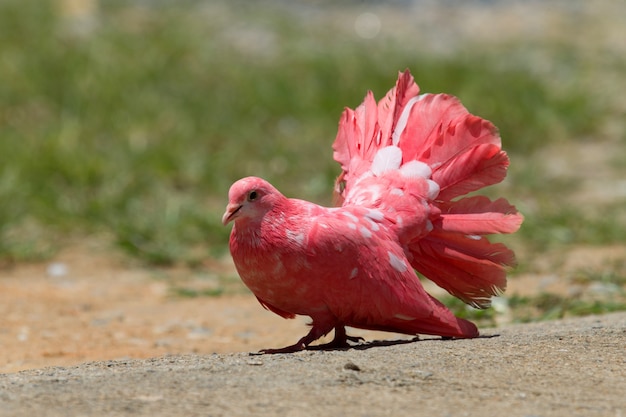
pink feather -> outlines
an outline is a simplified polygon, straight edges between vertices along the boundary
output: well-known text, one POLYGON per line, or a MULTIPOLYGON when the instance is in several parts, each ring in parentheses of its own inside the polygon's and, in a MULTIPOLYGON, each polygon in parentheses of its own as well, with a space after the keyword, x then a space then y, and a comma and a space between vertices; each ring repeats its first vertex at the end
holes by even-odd
POLYGON ((229 203, 223 218, 224 224, 234 221, 230 242, 231 253, 240 276, 264 307, 285 318, 306 314, 312 318, 312 330, 293 345, 280 349, 268 349, 267 353, 290 352, 304 349, 315 340, 334 329, 336 337, 328 346, 346 346, 355 339, 346 335, 345 326, 414 334, 424 333, 452 337, 477 337, 478 331, 473 323, 454 316, 445 306, 425 292, 415 270, 467 303, 480 308, 489 306, 491 297, 505 290, 507 268, 516 264, 513 252, 501 243, 491 243, 485 235, 497 233, 512 233, 520 227, 523 217, 504 198, 493 201, 481 196, 459 197, 500 181, 505 177, 509 162, 496 129, 491 123, 469 113, 456 98, 442 94, 420 94, 410 72, 400 73, 395 87, 377 104, 371 91, 356 110, 345 109, 333 147, 334 157, 343 169, 335 184, 336 208, 322 207, 306 201, 287 198, 263 179, 250 177, 237 181, 229 190, 229 203))

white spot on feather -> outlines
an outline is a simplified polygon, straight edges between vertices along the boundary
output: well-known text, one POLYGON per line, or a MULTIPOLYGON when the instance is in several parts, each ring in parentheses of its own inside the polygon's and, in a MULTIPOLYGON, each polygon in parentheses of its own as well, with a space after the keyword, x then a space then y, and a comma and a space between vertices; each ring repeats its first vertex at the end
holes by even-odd
POLYGON ((401 149, 396 146, 388 146, 381 149, 376 153, 373 162, 371 166, 371 171, 377 176, 389 171, 393 170, 397 170, 400 166, 402 161, 402 153, 401 149))
POLYGON ((353 268, 349 277, 349 279, 355 279, 353 278, 357 277, 359 270, 358 272, 358 268, 354 268, 354 270, 353 268))
POLYGON ((392 136, 392 144, 396 146, 398 145, 401 136, 408 122, 408 119, 413 106, 419 101, 426 97, 429 94, 424 94, 414 97, 407 102, 399 118, 393 133, 392 136))
POLYGON ((349 222, 347 225, 350 229, 355 230, 357 229, 357 227, 355 223, 349 222))
POLYGON ((430 180, 427 180, 428 186, 428 197, 430 200, 434 200, 438 195, 440 191, 440 187, 439 184, 434 181, 430 180))
POLYGON ((363 237, 367 238, 371 238, 372 237, 372 233, 370 230, 363 226, 362 225, 359 229, 363 237))
POLYGON ((413 160, 404 164, 400 169, 401 175, 407 178, 422 178, 429 179, 432 174, 432 170, 427 164, 417 160, 413 160))
POLYGON ((288 229, 286 229, 286 236, 289 241, 294 242, 301 247, 304 243, 305 237, 304 233, 300 232, 295 232, 288 229))
POLYGON ((399 272, 405 272, 409 269, 408 268, 405 262, 390 251, 388 251, 389 261, 392 268, 399 272))
POLYGON ((277 276, 279 276, 283 274, 285 270, 284 264, 280 261, 277 261, 274 265, 274 266, 272 270, 272 275, 277 276))
POLYGON ((401 320, 410 321, 417 320, 415 319, 417 318, 402 314, 395 314, 394 317, 401 320))
POLYGON ((352 220, 353 222, 358 223, 359 219, 355 215, 348 211, 342 211, 342 214, 352 220))
POLYGON ((376 232, 377 231, 380 229, 379 225, 370 219, 366 217, 365 219, 368 223, 372 231, 376 232))
POLYGON ((369 209, 365 216, 366 217, 375 221, 381 221, 384 219, 384 215, 381 211, 374 209, 369 209))
POLYGON ((471 235, 466 235, 466 237, 472 240, 481 240, 481 236, 479 235, 469 234, 471 235))
POLYGON ((404 191, 402 189, 398 188, 393 188, 392 190, 391 188, 390 194, 398 196, 402 196, 404 195, 404 191))
POLYGON ((369 187, 370 195, 365 199, 365 203, 370 202, 372 202, 380 200, 382 196, 382 189, 381 187, 377 185, 378 186, 373 186, 369 187))

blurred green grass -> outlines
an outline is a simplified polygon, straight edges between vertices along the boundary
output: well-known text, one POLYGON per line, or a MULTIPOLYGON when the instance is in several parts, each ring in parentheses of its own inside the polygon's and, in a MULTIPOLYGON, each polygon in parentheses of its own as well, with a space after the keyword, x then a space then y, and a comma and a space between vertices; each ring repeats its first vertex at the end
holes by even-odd
MULTIPOLYGON (((95 25, 84 33, 72 31, 66 17, 61 16, 51 1, 0 1, 0 261, 17 262, 49 257, 70 238, 92 236, 113 241, 120 250, 149 264, 168 265, 179 263, 195 266, 204 256, 225 253, 229 230, 219 224, 229 184, 245 175, 258 175, 271 181, 286 194, 329 204, 332 183, 340 168, 332 159, 331 147, 342 108, 358 106, 368 88, 379 98, 394 84, 397 72, 409 67, 423 91, 457 94, 471 112, 492 120, 499 128, 514 163, 524 164, 546 144, 579 140, 600 135, 607 109, 574 84, 554 85, 523 64, 523 59, 506 60, 518 44, 486 49, 474 48, 449 57, 420 49, 415 43, 389 37, 365 41, 352 34, 309 23, 284 7, 241 2, 102 2, 95 25)), ((581 238, 600 243, 615 241, 623 229, 609 224, 592 236, 583 235, 590 227, 575 227, 581 217, 574 206, 564 211, 550 199, 556 188, 541 181, 541 169, 523 173, 504 190, 511 201, 531 195, 540 205, 532 209, 541 216, 527 216, 519 243, 535 250, 571 241, 571 229, 581 238)), ((567 45, 555 44, 554 53, 570 55, 567 45)))

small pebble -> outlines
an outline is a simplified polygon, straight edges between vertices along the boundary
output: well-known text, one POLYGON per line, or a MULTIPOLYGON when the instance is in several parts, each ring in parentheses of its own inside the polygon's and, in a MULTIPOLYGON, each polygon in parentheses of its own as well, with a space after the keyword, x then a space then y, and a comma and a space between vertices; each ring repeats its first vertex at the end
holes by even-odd
POLYGON ((415 376, 423 380, 425 380, 433 376, 433 372, 429 371, 421 370, 415 370, 414 373, 415 376))
POLYGON ((347 370, 358 371, 356 372, 361 371, 360 367, 352 362, 347 362, 344 366, 343 368, 347 370))

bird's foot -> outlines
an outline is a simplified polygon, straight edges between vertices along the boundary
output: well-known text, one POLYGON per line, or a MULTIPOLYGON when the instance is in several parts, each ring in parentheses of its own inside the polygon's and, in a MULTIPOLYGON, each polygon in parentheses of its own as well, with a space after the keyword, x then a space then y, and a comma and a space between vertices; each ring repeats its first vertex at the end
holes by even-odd
POLYGON ((335 335, 332 341, 328 343, 320 345, 309 347, 306 349, 317 350, 337 349, 348 348, 352 346, 347 342, 359 343, 364 341, 364 338, 360 337, 352 336, 347 335, 344 326, 336 326, 335 329, 335 335))
POLYGON ((365 339, 361 337, 347 336, 347 334, 345 338, 341 339, 334 338, 331 342, 319 345, 306 347, 309 350, 324 350, 341 349, 350 348, 352 345, 347 342, 349 341, 355 343, 359 343, 364 341, 365 339))
POLYGON ((321 327, 314 325, 310 332, 296 343, 292 345, 277 349, 264 349, 258 352, 261 354, 280 354, 297 352, 308 349, 313 350, 335 349, 348 348, 351 346, 348 342, 358 343, 364 340, 362 337, 347 336, 344 325, 339 325, 335 326, 335 335, 333 340, 328 343, 311 347, 309 344, 315 340, 329 332, 332 328, 321 327))
POLYGON ((349 341, 356 343, 364 342, 366 340, 362 337, 358 336, 350 336, 346 335, 346 340, 349 341))
POLYGON ((301 351, 306 349, 309 344, 321 336, 319 333, 319 329, 313 327, 310 332, 296 343, 292 345, 283 348, 273 349, 264 349, 259 352, 261 354, 277 354, 292 353, 301 351))
POLYGON ((273 349, 263 349, 258 352, 261 354, 281 354, 298 352, 306 349, 306 345, 300 342, 297 343, 283 348, 273 349))

